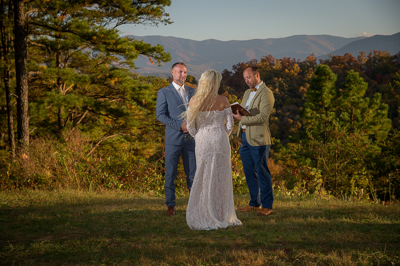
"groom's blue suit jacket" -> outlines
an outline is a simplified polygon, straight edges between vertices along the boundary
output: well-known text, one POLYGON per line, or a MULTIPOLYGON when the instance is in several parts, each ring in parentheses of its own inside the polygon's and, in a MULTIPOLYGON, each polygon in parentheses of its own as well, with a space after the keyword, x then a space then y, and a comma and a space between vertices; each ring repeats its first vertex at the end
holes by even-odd
MULTIPOLYGON (((157 98, 156 113, 157 120, 164 124, 166 126, 165 131, 165 145, 181 145, 190 143, 195 141, 187 134, 189 133, 184 134, 180 127, 184 121, 179 117, 186 109, 178 92, 171 83, 170 85, 166 87, 159 90, 157 98)), ((185 85, 185 89, 188 95, 189 101, 196 91, 194 88, 189 87, 185 85)))

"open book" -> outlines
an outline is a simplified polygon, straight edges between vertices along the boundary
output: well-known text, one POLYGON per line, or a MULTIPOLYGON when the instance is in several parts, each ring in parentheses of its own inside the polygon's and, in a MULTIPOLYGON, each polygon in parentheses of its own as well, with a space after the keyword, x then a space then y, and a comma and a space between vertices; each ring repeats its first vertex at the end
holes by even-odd
POLYGON ((251 116, 250 112, 249 112, 244 108, 246 107, 244 107, 237 102, 236 102, 232 104, 231 105, 232 113, 236 114, 237 109, 241 114, 243 116, 251 116))

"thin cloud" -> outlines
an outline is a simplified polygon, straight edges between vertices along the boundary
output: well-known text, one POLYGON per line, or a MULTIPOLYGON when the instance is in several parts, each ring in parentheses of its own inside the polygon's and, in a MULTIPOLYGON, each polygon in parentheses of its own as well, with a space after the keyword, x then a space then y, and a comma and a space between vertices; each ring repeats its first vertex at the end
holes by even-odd
POLYGON ((360 34, 358 34, 358 36, 369 37, 376 35, 373 33, 369 33, 365 31, 364 31, 360 34))

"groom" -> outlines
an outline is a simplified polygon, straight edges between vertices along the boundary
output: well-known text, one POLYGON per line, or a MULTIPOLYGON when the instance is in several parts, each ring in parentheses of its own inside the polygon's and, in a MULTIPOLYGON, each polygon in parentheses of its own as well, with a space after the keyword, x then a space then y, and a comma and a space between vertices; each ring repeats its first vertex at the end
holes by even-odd
POLYGON ((183 164, 186 177, 187 185, 190 191, 196 171, 195 150, 195 140, 189 136, 187 129, 186 124, 180 116, 186 109, 191 98, 195 93, 195 89, 184 85, 187 75, 187 71, 185 63, 181 62, 176 62, 172 67, 171 73, 174 81, 168 86, 159 90, 157 98, 156 113, 157 120, 165 125, 165 193, 167 209, 167 216, 175 215, 175 181, 177 174, 178 163, 180 155, 182 155, 183 164))
POLYGON ((274 97, 272 91, 261 81, 260 74, 257 67, 247 67, 243 73, 244 80, 250 89, 245 91, 242 103, 252 116, 243 116, 238 112, 232 115, 241 122, 239 124, 238 137, 242 139, 242 144, 240 148, 240 154, 242 161, 244 171, 251 198, 248 206, 238 210, 242 212, 247 212, 251 210, 258 210, 257 213, 266 216, 272 214, 273 195, 272 180, 268 165, 269 150, 271 143, 271 137, 269 127, 269 117, 273 108, 274 102, 274 97))

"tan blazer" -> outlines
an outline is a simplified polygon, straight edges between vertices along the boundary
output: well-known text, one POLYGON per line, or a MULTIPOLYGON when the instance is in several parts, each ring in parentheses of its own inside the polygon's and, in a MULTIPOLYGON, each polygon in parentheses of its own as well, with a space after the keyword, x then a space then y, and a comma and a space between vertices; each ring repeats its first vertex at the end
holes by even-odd
MULTIPOLYGON (((273 108, 274 102, 274 97, 272 92, 263 82, 258 89, 250 105, 250 109, 249 111, 253 116, 242 116, 237 135, 240 139, 241 133, 241 126, 246 124, 246 138, 248 142, 251 146, 271 145, 271 136, 269 128, 269 117, 273 108)), ((241 104, 242 103, 243 107, 246 103, 248 98, 251 90, 249 89, 245 91, 241 104)))

